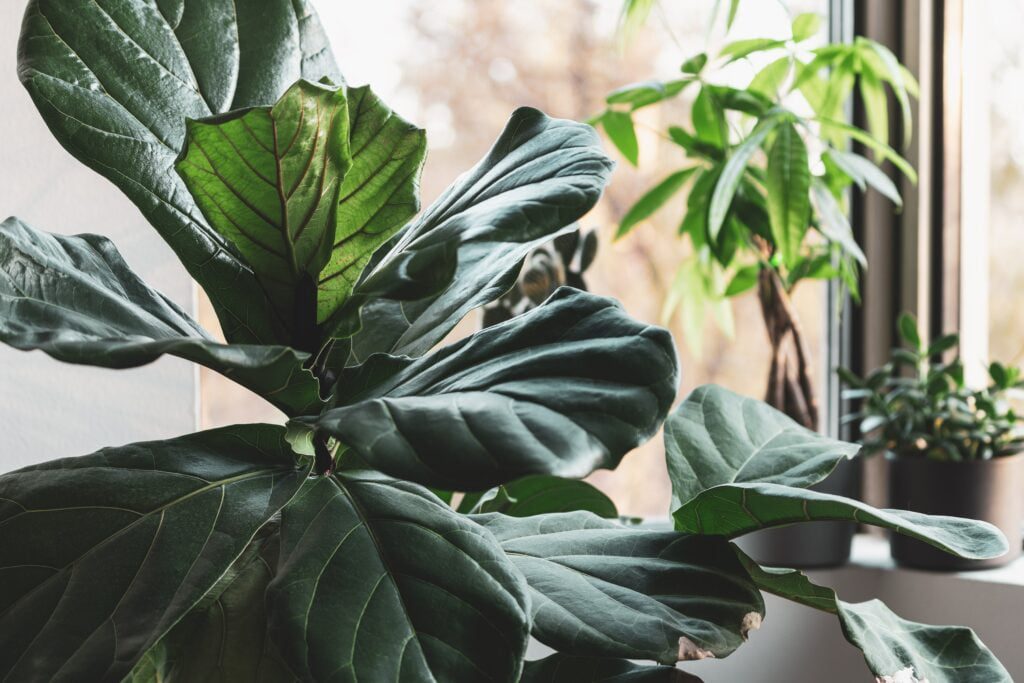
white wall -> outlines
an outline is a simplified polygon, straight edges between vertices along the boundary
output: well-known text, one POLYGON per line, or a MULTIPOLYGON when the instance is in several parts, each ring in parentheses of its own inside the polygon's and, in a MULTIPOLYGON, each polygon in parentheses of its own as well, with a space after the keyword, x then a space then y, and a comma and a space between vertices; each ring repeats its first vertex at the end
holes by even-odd
MULTIPOLYGON (((190 364, 170 358, 140 369, 117 371, 62 364, 39 352, 25 353, 5 347, 0 348, 0 472, 59 457, 87 454, 100 447, 171 436, 195 430, 196 376, 190 364)), ((14 214, 37 229, 62 233, 100 233, 113 239, 128 262, 143 278, 188 310, 193 310, 191 282, 169 249, 131 203, 113 185, 72 158, 54 140, 16 76, 16 47, 25 0, 8 0, 0 4, 0 190, 0 220, 14 214)))

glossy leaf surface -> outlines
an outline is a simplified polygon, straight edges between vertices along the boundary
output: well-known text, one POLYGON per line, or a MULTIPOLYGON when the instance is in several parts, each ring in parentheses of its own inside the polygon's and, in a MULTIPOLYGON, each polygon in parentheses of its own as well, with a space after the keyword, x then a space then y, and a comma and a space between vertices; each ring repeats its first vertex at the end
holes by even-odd
POLYGON ((453 510, 422 487, 372 474, 346 473, 311 481, 282 514, 280 567, 267 592, 272 638, 302 680, 401 681, 517 681, 529 633, 529 600, 523 580, 489 532, 453 510))
POLYGON ((186 119, 199 119, 231 110, 273 104, 297 79, 342 81, 316 14, 308 0, 207 0, 203 2, 116 0, 33 0, 28 4, 19 47, 19 75, 51 130, 63 146, 83 163, 115 183, 138 206, 213 300, 228 341, 245 343, 285 341, 252 271, 233 248, 206 221, 173 168, 184 142, 186 119))
POLYGON ((501 296, 515 283, 521 262, 534 247, 574 228, 572 224, 593 207, 600 195, 613 165, 601 150, 598 137, 591 127, 569 121, 549 118, 535 109, 518 109, 486 157, 449 187, 442 196, 403 231, 389 253, 371 272, 361 287, 370 289, 402 279, 406 282, 404 299, 414 299, 415 290, 435 291, 425 298, 411 302, 380 297, 363 308, 363 319, 374 322, 353 338, 353 364, 361 362, 374 352, 419 356, 430 350, 470 311, 501 296), (438 262, 451 267, 444 282, 437 288, 438 262), (410 265, 422 261, 414 273, 410 276, 410 265))
POLYGON ((762 589, 798 603, 837 615, 845 638, 862 652, 869 669, 881 681, 917 680, 932 683, 1009 683, 1013 678, 970 628, 956 626, 931 626, 902 619, 877 600, 850 604, 839 599, 833 590, 813 584, 806 576, 796 570, 759 567, 748 558, 742 557, 752 577, 762 589))
POLYGON ((944 551, 964 558, 983 559, 1000 556, 1007 551, 1007 540, 996 527, 985 522, 955 517, 929 515, 903 510, 879 509, 849 498, 783 485, 765 483, 761 484, 731 484, 714 487, 703 492, 675 512, 674 516, 680 528, 696 533, 733 537, 763 528, 818 520, 850 521, 881 527, 926 542, 944 551))
POLYGON ((250 425, 203 432, 175 439, 101 450, 89 456, 59 460, 0 476, 0 572, 4 577, 0 590, 0 678, 7 680, 85 681, 119 681, 145 653, 217 583, 261 527, 291 499, 306 478, 284 441, 282 427, 250 425))
POLYGON ((517 518, 494 514, 472 517, 493 532, 516 567, 524 574, 531 591, 534 637, 561 652, 573 655, 654 660, 663 663, 728 655, 741 644, 749 630, 759 627, 764 610, 760 594, 749 580, 730 544, 721 540, 672 532, 630 529, 588 513, 580 512, 517 518))
POLYGON ((337 226, 329 260, 318 276, 318 322, 325 322, 348 298, 372 255, 419 210, 419 176, 426 153, 426 137, 424 131, 408 123, 391 111, 367 86, 347 90, 351 134, 350 146, 352 163, 341 184, 338 200, 337 226))
POLYGON ((777 129, 776 136, 768 155, 766 188, 768 210, 773 241, 780 252, 786 264, 792 266, 798 259, 803 239, 808 227, 810 204, 809 198, 810 178, 806 145, 792 122, 784 122, 777 129))
POLYGON ((338 397, 345 405, 304 421, 339 440, 372 467, 391 475, 447 490, 482 490, 526 475, 540 473, 580 479, 599 467, 614 467, 626 453, 656 433, 673 400, 678 370, 671 338, 665 330, 644 325, 628 317, 615 301, 563 287, 541 306, 419 360, 375 356, 354 376, 344 378, 349 392, 338 397))
POLYGON ((858 445, 834 440, 802 427, 789 417, 760 401, 739 395, 716 385, 705 385, 694 390, 668 419, 665 426, 666 456, 674 494, 679 503, 685 503, 711 487, 729 483, 764 482, 799 487, 808 487, 823 480, 841 460, 853 457, 860 449, 858 445))
POLYGON ((166 353, 208 366, 257 393, 291 415, 319 411, 318 381, 303 367, 308 356, 283 346, 225 345, 219 343, 170 300, 149 287, 131 271, 109 239, 95 235, 63 236, 37 231, 13 218, 0 224, 0 341, 23 350, 41 350, 60 361, 112 368, 128 368, 150 363, 166 353))

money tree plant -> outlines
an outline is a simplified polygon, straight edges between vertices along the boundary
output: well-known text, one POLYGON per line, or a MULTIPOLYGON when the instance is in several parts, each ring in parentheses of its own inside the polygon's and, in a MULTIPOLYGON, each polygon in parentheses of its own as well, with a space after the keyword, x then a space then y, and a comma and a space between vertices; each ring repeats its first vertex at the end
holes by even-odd
MULTIPOLYGON (((860 36, 853 43, 833 43, 811 48, 811 41, 819 34, 820 16, 808 13, 794 17, 788 38, 750 38, 727 42, 716 52, 690 55, 675 78, 626 85, 608 95, 606 110, 594 118, 630 164, 637 165, 639 149, 634 120, 640 110, 686 95, 693 97, 688 122, 672 120, 660 134, 678 148, 684 158, 680 166, 644 194, 623 216, 616 237, 625 237, 689 186, 677 233, 692 245, 692 254, 681 263, 665 305, 666 318, 677 309, 690 339, 701 336, 706 310, 731 327, 730 298, 756 290, 771 351, 765 400, 811 428, 818 426, 818 402, 812 379, 813 359, 792 299, 799 285, 807 280, 836 279, 857 297, 859 270, 867 264, 842 207, 849 188, 873 188, 899 208, 903 204, 896 185, 880 166, 888 160, 909 180, 917 181, 913 167, 890 147, 888 100, 890 90, 900 108, 904 140, 910 140, 912 122, 910 100, 918 92, 914 78, 885 46, 860 36), (855 89, 864 104, 868 126, 863 129, 849 124, 846 108, 855 89), (743 81, 742 61, 758 65, 743 81), (853 142, 869 151, 870 157, 849 148, 853 142)), ((641 23, 655 2, 626 0, 624 14, 628 27, 641 23)), ((731 2, 728 24, 745 4, 731 2)))
MULTIPOLYGON (((0 477, 0 681, 529 681, 672 680, 686 675, 666 663, 730 655, 764 619, 763 589, 802 595, 801 577, 762 570, 736 551, 728 538, 753 525, 796 521, 768 483, 731 508, 731 486, 707 494, 729 514, 705 515, 703 493, 675 513, 679 530, 621 526, 611 501, 577 478, 611 466, 658 430, 674 398, 679 368, 668 332, 636 322, 608 299, 565 287, 531 310, 435 351, 461 317, 507 292, 531 249, 564 233, 597 201, 611 166, 590 127, 518 109, 488 155, 421 213, 416 185, 426 147, 423 132, 399 118, 367 88, 345 85, 312 8, 302 0, 32 0, 27 9, 20 49, 20 76, 56 137, 72 154, 121 188, 169 243, 214 304, 226 341, 222 343, 132 272, 109 241, 96 235, 65 236, 38 231, 13 218, 0 224, 0 339, 21 350, 41 350, 62 361, 126 369, 170 354, 206 365, 271 401, 290 418, 285 426, 248 423, 31 466, 0 477), (531 636, 555 653, 526 662, 531 636)), ((986 557, 1006 547, 996 531, 967 521, 916 516, 902 526, 954 553, 986 557)), ((957 642, 931 654, 937 666, 970 660, 999 673, 984 646, 956 631, 957 642)), ((676 467, 676 488, 743 480, 736 472, 692 477, 676 467)), ((723 408, 715 444, 751 432, 723 408)), ((893 659, 936 645, 910 633, 894 644, 893 659)), ((859 514, 827 502, 802 506, 807 516, 859 514)), ((688 452, 693 468, 716 455, 703 443, 688 452)), ((865 522, 897 514, 863 512, 865 522)), ((794 443, 791 459, 809 453, 794 443)))

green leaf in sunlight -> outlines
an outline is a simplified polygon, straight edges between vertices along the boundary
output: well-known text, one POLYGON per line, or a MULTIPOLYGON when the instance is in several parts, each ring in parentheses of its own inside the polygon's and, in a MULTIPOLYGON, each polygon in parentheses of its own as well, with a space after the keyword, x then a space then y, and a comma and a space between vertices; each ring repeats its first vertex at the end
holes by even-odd
POLYGON ((711 91, 705 87, 699 93, 692 104, 691 116, 697 139, 723 150, 728 143, 728 128, 725 118, 724 111, 721 106, 715 99, 711 91))
POLYGON ((792 22, 792 39, 796 42, 801 42, 809 39, 817 35, 821 27, 821 16, 817 13, 810 12, 797 15, 792 22))
POLYGON ((725 291, 725 297, 733 297, 744 293, 750 290, 756 286, 761 268, 760 263, 738 269, 730 281, 725 291))
POLYGON ((849 176, 862 190, 869 185, 895 204, 898 208, 902 208, 903 203, 898 189, 890 177, 881 169, 868 159, 858 154, 829 148, 826 152, 827 157, 833 161, 839 169, 849 176))
POLYGON ((632 118, 628 112, 608 111, 602 116, 602 124, 606 133, 616 148, 630 164, 637 166, 639 150, 637 138, 632 118))
POLYGON ((709 204, 707 231, 712 240, 716 239, 730 209, 736 192, 747 166, 768 135, 779 125, 779 118, 771 117, 760 121, 751 133, 729 156, 715 185, 709 204))
POLYGON ((339 190, 337 224, 330 256, 318 279, 318 323, 327 320, 345 302, 374 252, 402 227, 419 209, 419 178, 426 153, 426 132, 397 117, 367 86, 348 89, 348 100, 352 165, 345 175, 339 190))
POLYGON ((274 106, 253 108, 202 121, 189 121, 185 149, 176 167, 210 224, 246 258, 290 335, 293 346, 311 352, 316 342, 316 281, 330 257, 335 235, 338 196, 342 180, 352 162, 349 138, 349 109, 344 89, 299 80, 274 106))
POLYGON ((760 70, 750 82, 748 89, 774 101, 779 99, 782 87, 792 70, 793 60, 790 56, 785 56, 771 62, 760 70))
POLYGON ((831 133, 857 141, 873 150, 881 158, 891 162, 913 183, 917 183, 917 173, 908 161, 887 145, 880 142, 868 133, 860 129, 840 121, 827 118, 819 119, 823 131, 831 133))
POLYGON ((810 180, 807 151, 804 141, 792 123, 787 121, 780 125, 768 156, 766 189, 768 209, 773 240, 781 252, 785 264, 792 265, 797 260, 808 225, 810 204, 809 198, 810 180))
POLYGON ((860 74, 859 83, 859 89, 867 120, 869 131, 881 144, 889 144, 888 98, 882 83, 871 71, 865 70, 860 74))
POLYGON ((627 212, 624 216, 615 235, 615 239, 620 239, 630 232, 638 223, 650 217, 673 196, 678 193, 699 167, 692 167, 674 172, 641 197, 627 212))

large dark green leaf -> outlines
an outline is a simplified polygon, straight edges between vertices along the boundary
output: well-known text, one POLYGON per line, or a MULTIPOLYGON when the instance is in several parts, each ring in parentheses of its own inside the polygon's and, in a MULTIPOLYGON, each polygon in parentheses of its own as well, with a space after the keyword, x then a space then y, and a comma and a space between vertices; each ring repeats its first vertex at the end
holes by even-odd
POLYGON ((315 284, 333 249, 340 184, 352 162, 349 144, 349 110, 345 89, 299 80, 271 107, 256 107, 200 121, 188 121, 185 148, 175 167, 210 224, 242 254, 269 298, 290 340, 302 338, 314 346, 317 302, 315 284))
POLYGON ((839 599, 833 590, 813 584, 800 572, 789 569, 761 568, 743 555, 742 560, 761 589, 801 604, 837 615, 846 639, 863 653, 869 669, 881 682, 918 681, 933 683, 1009 683, 1013 678, 971 629, 955 626, 933 626, 907 621, 892 612, 878 600, 850 604, 839 599))
POLYGON ((426 152, 426 139, 424 131, 408 123, 393 113, 367 86, 348 89, 352 163, 341 184, 335 240, 329 261, 319 276, 318 320, 322 322, 329 318, 349 296, 372 255, 419 210, 419 177, 426 152))
POLYGON ((117 681, 216 584, 258 531, 296 493, 306 477, 283 440, 284 429, 267 425, 249 425, 205 432, 162 442, 141 443, 30 467, 0 477, 0 613, 0 679, 15 681, 117 681))
POLYGON ((702 683, 700 679, 674 667, 639 664, 623 659, 578 657, 560 654, 555 654, 540 660, 526 662, 520 683, 562 683, 568 681, 575 683, 702 683))
POLYGON ((529 634, 529 599, 522 579, 488 531, 458 514, 422 487, 370 474, 345 473, 312 481, 282 513, 281 564, 267 591, 272 636, 286 660, 304 681, 517 681, 529 634))
POLYGON ((481 490, 530 474, 551 474, 578 479, 601 467, 615 467, 623 455, 656 433, 673 400, 678 372, 673 343, 667 331, 633 321, 615 301, 564 287, 538 308, 418 360, 376 355, 356 373, 344 376, 340 401, 349 404, 303 420, 340 440, 369 465, 389 474, 437 488, 452 490, 481 490))
POLYGON ((493 532, 516 567, 523 573, 530 588, 534 637, 558 651, 572 655, 655 660, 664 663, 727 655, 741 645, 749 630, 759 627, 764 611, 762 599, 728 542, 721 539, 687 535, 674 532, 630 529, 583 511, 518 518, 493 513, 471 517, 493 532))
POLYGON ((812 521, 850 521, 882 527, 928 543, 946 552, 965 558, 984 559, 1003 555, 1007 550, 1007 540, 997 528, 985 522, 955 517, 928 515, 904 510, 878 509, 854 499, 788 486, 764 483, 760 484, 733 484, 718 486, 704 491, 675 512, 674 516, 680 528, 695 533, 734 537, 763 528, 812 521))
POLYGON ((163 638, 136 666, 128 683, 234 683, 242 681, 256 683, 297 683, 300 679, 285 665, 267 631, 265 593, 278 564, 279 546, 276 525, 267 525, 259 536, 204 599, 163 638))
POLYGON ((766 186, 771 230, 773 239, 785 262, 790 267, 797 262, 801 246, 809 224, 809 203, 810 175, 806 145, 793 123, 786 121, 779 126, 768 156, 766 186))
POLYGON ((577 511, 587 511, 606 518, 614 518, 619 515, 614 504, 604 493, 585 481, 548 475, 533 475, 518 479, 483 493, 466 493, 458 507, 459 512, 500 512, 506 515, 520 517, 551 513, 577 511))
MULTIPOLYGON (((354 339, 353 362, 361 362, 375 351, 419 357, 439 342, 472 309, 496 299, 514 285, 522 261, 533 248, 557 235, 574 230, 573 222, 589 211, 599 198, 613 163, 601 151, 598 137, 590 126, 548 117, 533 108, 518 109, 486 157, 462 177, 404 231, 384 260, 373 269, 363 286, 370 289, 388 289, 380 284, 410 278, 410 264, 422 259, 416 269, 422 274, 407 282, 406 289, 436 292, 418 301, 372 300, 363 310, 362 320, 370 321, 354 339), (457 266, 450 271, 437 294, 436 281, 421 285, 418 281, 437 279, 439 268, 432 266, 440 256, 452 257, 457 249, 457 266)), ((404 299, 417 298, 407 291, 404 299)))
POLYGON ((64 236, 37 231, 13 218, 0 224, 0 341, 23 350, 39 349, 62 361, 111 368, 128 368, 150 363, 166 353, 208 366, 256 392, 289 414, 303 414, 319 410, 318 381, 303 366, 308 356, 283 346, 227 345, 219 344, 172 301, 150 288, 131 271, 109 239, 94 235, 64 236))
POLYGON ((282 341, 268 302, 250 269, 226 240, 208 225, 172 167, 184 141, 186 121, 241 108, 273 104, 297 79, 342 81, 321 26, 308 0, 158 0, 32 0, 28 6, 19 49, 19 74, 52 132, 66 149, 85 164, 114 182, 144 213, 211 297, 229 340, 242 343, 282 341))
POLYGON ((857 445, 830 439, 803 427, 781 412, 760 401, 739 395, 716 385, 705 385, 694 390, 668 419, 665 428, 666 456, 676 504, 686 503, 708 488, 728 483, 763 482, 808 487, 823 480, 842 459, 852 457, 861 449, 857 445))

